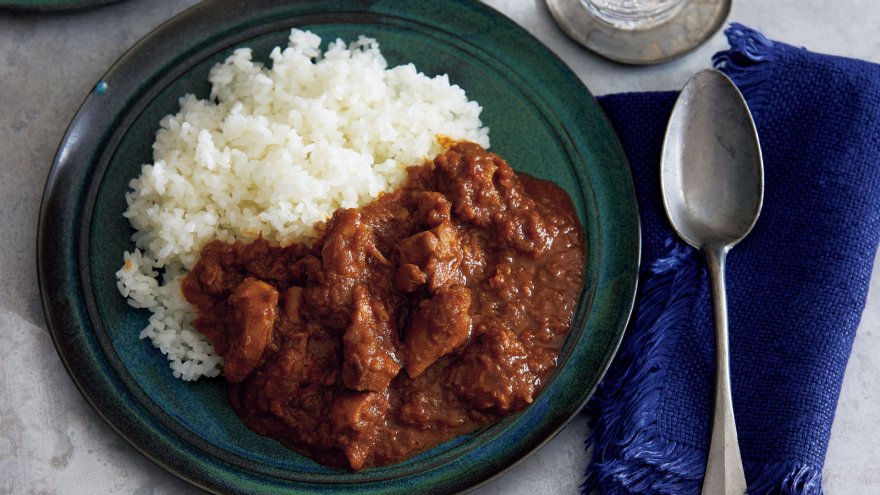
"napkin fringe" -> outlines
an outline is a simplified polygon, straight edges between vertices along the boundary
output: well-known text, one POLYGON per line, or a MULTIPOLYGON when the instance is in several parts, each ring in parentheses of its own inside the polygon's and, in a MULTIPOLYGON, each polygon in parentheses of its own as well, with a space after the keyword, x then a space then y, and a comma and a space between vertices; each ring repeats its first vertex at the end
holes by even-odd
POLYGON ((628 331, 627 340, 588 406, 588 412, 601 411, 586 442, 586 449, 593 448, 592 461, 587 468, 581 490, 584 495, 599 487, 607 494, 641 493, 649 490, 659 493, 684 493, 698 491, 704 473, 705 453, 663 438, 654 426, 657 420, 657 405, 663 386, 666 365, 670 361, 678 337, 690 320, 699 295, 703 273, 692 249, 670 238, 664 242, 669 252, 649 265, 641 277, 634 327, 628 331))
MULTIPOLYGON (((625 495, 633 493, 699 493, 705 469, 705 452, 663 438, 655 427, 657 417, 657 403, 662 389, 666 369, 683 326, 689 324, 704 281, 705 275, 695 251, 669 237, 665 242, 668 254, 651 263, 642 275, 634 327, 628 331, 627 340, 585 411, 595 416, 591 433, 585 443, 586 450, 593 448, 592 459, 586 470, 580 493, 586 495, 601 487, 603 495, 625 495)), ((822 495, 822 469, 794 462, 745 461, 750 494, 775 493, 783 495, 822 495)))
POLYGON ((745 469, 747 474, 752 474, 756 476, 747 476, 749 483, 749 493, 754 494, 807 495, 822 495, 822 473, 820 468, 795 462, 788 462, 768 463, 764 461, 745 462, 745 469))
POLYGON ((772 71, 766 70, 754 70, 760 66, 772 62, 776 57, 776 51, 785 47, 781 45, 777 45, 762 34, 739 23, 732 23, 724 32, 730 45, 729 49, 716 53, 712 58, 712 63, 716 68, 721 69, 736 82, 737 87, 750 103, 750 108, 754 117, 763 108, 768 108, 769 100, 769 87, 767 83, 772 79, 772 71))

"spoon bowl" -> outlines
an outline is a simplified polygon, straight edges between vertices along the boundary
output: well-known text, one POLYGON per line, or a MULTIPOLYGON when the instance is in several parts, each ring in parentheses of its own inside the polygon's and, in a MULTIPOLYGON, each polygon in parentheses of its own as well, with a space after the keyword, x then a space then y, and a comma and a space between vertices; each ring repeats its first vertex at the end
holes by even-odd
POLYGON ((702 251, 706 259, 711 283, 714 309, 716 354, 716 381, 712 433, 702 494, 743 495, 747 487, 738 445, 730 383, 728 322, 724 271, 727 252, 750 232, 757 220, 762 206, 764 185, 762 157, 757 132, 748 106, 734 83, 721 72, 711 69, 696 73, 685 85, 673 109, 663 147, 661 163, 661 184, 664 206, 673 228, 683 240, 702 251))
POLYGON ((707 244, 733 246, 749 233, 757 220, 762 205, 763 191, 762 158, 757 133, 749 110, 740 92, 731 80, 719 71, 709 68, 694 75, 684 86, 672 113, 664 142, 661 166, 661 184, 666 212, 674 228, 683 239, 694 247, 701 249, 707 244))

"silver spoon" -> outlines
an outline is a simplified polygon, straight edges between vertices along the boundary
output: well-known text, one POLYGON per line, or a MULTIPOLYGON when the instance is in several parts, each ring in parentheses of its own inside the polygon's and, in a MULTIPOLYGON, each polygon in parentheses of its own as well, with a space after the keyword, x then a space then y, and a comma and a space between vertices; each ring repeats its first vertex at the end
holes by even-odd
POLYGON ((679 236, 689 244, 702 251, 708 266, 713 297, 716 347, 716 385, 712 434, 702 493, 740 495, 747 491, 739 448, 732 404, 729 367, 727 308, 725 282, 725 263, 727 252, 750 232, 760 213, 763 197, 763 163, 757 133, 749 110, 739 90, 722 72, 710 69, 699 72, 688 80, 676 102, 668 126, 663 147, 661 165, 661 184, 665 209, 673 227, 679 236))

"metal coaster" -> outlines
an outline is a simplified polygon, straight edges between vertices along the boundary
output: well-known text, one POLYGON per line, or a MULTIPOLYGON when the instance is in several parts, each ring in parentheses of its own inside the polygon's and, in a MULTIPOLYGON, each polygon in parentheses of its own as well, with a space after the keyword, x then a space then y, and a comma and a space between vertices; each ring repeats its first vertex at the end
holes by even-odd
POLYGON ((654 64, 669 61, 685 54, 703 43, 721 27, 730 12, 731 0, 689 0, 668 20, 660 24, 649 28, 637 30, 622 30, 614 28, 590 15, 579 0, 546 0, 549 10, 556 21, 569 36, 589 49, 606 58, 627 64, 642 65, 654 64))

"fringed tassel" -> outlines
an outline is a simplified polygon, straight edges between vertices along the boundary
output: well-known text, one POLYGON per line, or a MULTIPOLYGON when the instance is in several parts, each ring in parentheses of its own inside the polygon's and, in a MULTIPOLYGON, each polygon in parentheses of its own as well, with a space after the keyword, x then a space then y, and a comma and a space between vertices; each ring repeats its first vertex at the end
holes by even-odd
MULTIPOLYGON (((668 440, 655 428, 658 402, 667 365, 672 358, 676 342, 684 327, 689 324, 706 280, 695 251, 669 238, 665 243, 669 253, 649 265, 641 275, 634 324, 630 327, 616 359, 587 408, 595 417, 590 436, 586 439, 586 449, 593 448, 592 458, 581 486, 581 494, 586 495, 597 489, 604 495, 655 494, 700 494, 706 459, 705 452, 668 440)), ((744 466, 749 484, 749 493, 755 495, 822 495, 822 468, 791 462, 746 461, 744 466)))
POLYGON ((701 289, 702 272, 693 250, 670 239, 665 242, 670 254, 653 262, 642 274, 635 320, 613 365, 599 387, 589 408, 600 413, 587 440, 587 447, 593 446, 592 461, 587 470, 581 493, 587 494, 599 486, 605 494, 648 493, 697 493, 704 472, 705 454, 663 439, 654 428, 664 372, 682 328, 689 322, 701 289))
POLYGON ((777 45, 758 32, 737 23, 733 23, 724 31, 729 43, 730 49, 716 53, 712 59, 713 65, 727 74, 736 84, 750 105, 753 115, 757 118, 758 112, 769 103, 767 93, 767 83, 772 77, 772 70, 754 70, 755 66, 772 62, 776 56, 778 50, 788 49, 786 45, 777 45))
POLYGON ((749 494, 758 494, 801 495, 822 495, 822 473, 820 468, 792 462, 768 463, 764 461, 746 461, 744 466, 749 484, 749 494))

